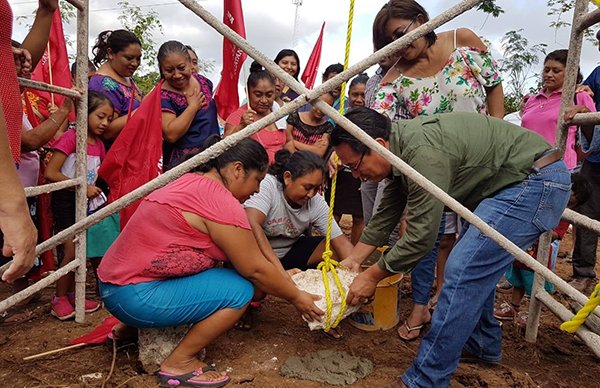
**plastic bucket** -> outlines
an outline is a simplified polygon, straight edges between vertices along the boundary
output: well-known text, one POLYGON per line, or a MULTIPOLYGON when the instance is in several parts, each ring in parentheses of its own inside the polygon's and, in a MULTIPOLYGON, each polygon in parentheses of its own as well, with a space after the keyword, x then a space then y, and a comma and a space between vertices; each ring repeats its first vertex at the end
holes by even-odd
POLYGON ((378 283, 373 302, 367 305, 362 306, 360 310, 350 315, 349 319, 351 324, 359 329, 367 331, 386 330, 393 328, 398 324, 400 316, 400 311, 401 291, 399 286, 403 276, 402 274, 397 274, 384 279, 378 283))

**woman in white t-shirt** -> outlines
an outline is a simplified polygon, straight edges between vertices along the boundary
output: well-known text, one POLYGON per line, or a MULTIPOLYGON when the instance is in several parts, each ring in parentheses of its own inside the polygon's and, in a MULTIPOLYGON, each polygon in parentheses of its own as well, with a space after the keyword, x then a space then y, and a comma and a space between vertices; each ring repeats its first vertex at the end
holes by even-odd
MULTIPOLYGON (((325 236, 327 232, 329 207, 319 192, 326 176, 326 165, 322 158, 309 151, 299 151, 292 154, 286 150, 280 150, 275 155, 275 163, 269 167, 269 172, 260 184, 260 191, 243 204, 253 233, 263 254, 287 279, 292 279, 285 270, 315 268, 322 260, 322 256, 325 249, 325 236), (312 228, 319 232, 321 236, 313 236, 312 228)), ((340 261, 347 257, 354 247, 344 235, 336 222, 332 220, 331 244, 334 260, 340 261)), ((330 336, 335 339, 341 338, 341 333, 330 329, 330 336)), ((241 323, 244 329, 249 329, 250 324, 241 323)))
MULTIPOLYGON (((322 158, 308 151, 299 151, 293 154, 285 150, 279 150, 275 157, 275 163, 269 168, 269 173, 261 183, 260 191, 243 204, 254 234, 264 255, 283 273, 287 270, 295 268, 302 270, 316 267, 322 260, 322 255, 325 249, 325 236, 327 231, 329 207, 319 192, 326 176, 326 167, 322 158), (313 227, 322 235, 312 236, 313 227)), ((334 220, 332 224, 331 242, 335 258, 344 259, 353 247, 334 220)))

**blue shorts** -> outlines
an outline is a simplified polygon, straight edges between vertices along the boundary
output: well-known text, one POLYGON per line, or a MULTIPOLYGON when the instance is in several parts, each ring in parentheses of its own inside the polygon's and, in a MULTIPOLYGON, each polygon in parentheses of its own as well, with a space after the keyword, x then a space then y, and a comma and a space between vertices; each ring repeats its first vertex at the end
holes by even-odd
POLYGON ((227 309, 243 309, 251 300, 254 293, 254 286, 234 270, 221 268, 214 268, 194 275, 121 286, 108 283, 99 282, 100 293, 108 311, 121 321, 130 326, 139 328, 172 327, 200 322, 220 310, 227 309))

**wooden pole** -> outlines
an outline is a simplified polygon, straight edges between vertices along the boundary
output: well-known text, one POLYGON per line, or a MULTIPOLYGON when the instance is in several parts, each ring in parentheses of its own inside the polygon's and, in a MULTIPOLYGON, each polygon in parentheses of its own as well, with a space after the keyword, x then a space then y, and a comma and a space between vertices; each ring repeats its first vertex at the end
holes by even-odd
POLYGON ((73 345, 45 352, 26 357, 23 358, 24 361, 26 361, 34 359, 53 354, 73 349, 81 347, 82 347, 88 344, 85 343, 81 343, 73 345))
MULTIPOLYGON (((50 85, 54 87, 53 80, 52 65, 51 56, 50 43, 48 40, 47 47, 47 55, 49 67, 49 75, 50 85)), ((55 105, 54 93, 50 93, 52 106, 53 105, 55 105)))

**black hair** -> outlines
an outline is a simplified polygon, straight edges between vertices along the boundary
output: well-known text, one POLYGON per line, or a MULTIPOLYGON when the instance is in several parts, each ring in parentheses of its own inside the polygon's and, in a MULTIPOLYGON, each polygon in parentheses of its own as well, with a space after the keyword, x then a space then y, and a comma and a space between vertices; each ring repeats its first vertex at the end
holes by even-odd
MULTIPOLYGON (((396 19, 411 20, 415 19, 420 15, 423 17, 425 22, 429 21, 429 16, 426 10, 420 4, 413 0, 391 0, 383 6, 374 19, 373 28, 373 42, 375 48, 380 49, 391 42, 391 37, 386 36, 386 24, 392 19, 396 19)), ((436 41, 437 37, 436 33, 432 31, 424 36, 427 43, 428 47, 432 46, 436 41)))
MULTIPOLYGON (((70 73, 71 71, 71 77, 74 78, 75 78, 77 69, 77 62, 74 62, 71 66, 70 73)), ((92 71, 96 72, 97 70, 96 66, 92 63, 92 61, 88 59, 88 70, 92 70, 92 71)))
POLYGON ((189 54, 188 49, 184 44, 178 41, 172 40, 166 42, 161 45, 158 51, 157 58, 158 63, 159 67, 159 71, 161 79, 164 79, 164 75, 162 71, 162 61, 169 55, 174 53, 178 53, 182 55, 188 59, 191 64, 191 58, 189 54))
POLYGON ((196 52, 192 47, 191 45, 185 45, 186 49, 192 51, 197 58, 199 58, 197 53, 196 52))
POLYGON ((286 171, 289 171, 293 180, 311 173, 317 170, 321 171, 324 177, 326 176, 327 170, 324 159, 314 153, 309 151, 298 151, 292 154, 289 150, 281 149, 275 155, 275 163, 269 167, 269 174, 275 176, 280 183, 284 185, 284 175, 286 171))
MULTIPOLYGON (((568 55, 568 50, 566 49, 558 49, 560 50, 556 50, 549 53, 544 60, 544 64, 549 61, 556 61, 562 64, 566 67, 568 55)), ((577 84, 581 84, 583 81, 583 76, 581 72, 579 67, 578 66, 577 84)))
POLYGON ((88 115, 90 114, 103 105, 106 104, 110 105, 114 111, 114 106, 111 100, 104 94, 96 91, 88 90, 88 115))
POLYGON ((250 74, 248 78, 247 83, 248 90, 253 87, 256 87, 260 80, 266 80, 271 83, 275 86, 275 80, 271 74, 263 68, 261 64, 254 60, 250 67, 250 74))
POLYGON ((572 190, 576 198, 577 204, 574 206, 579 207, 586 203, 590 199, 592 192, 592 188, 588 180, 580 175, 579 172, 571 175, 572 190))
MULTIPOLYGON (((267 152, 259 142, 250 138, 245 138, 232 147, 228 149, 220 155, 200 165, 191 171, 206 173, 215 168, 223 180, 221 173, 221 169, 232 163, 239 162, 242 164, 246 172, 253 171, 263 172, 267 170, 269 161, 267 152)), ((207 149, 221 140, 220 136, 215 134, 208 137, 203 144, 201 150, 186 154, 185 161, 207 149)))
POLYGON ((369 76, 365 73, 360 73, 362 74, 358 74, 350 83, 348 90, 350 90, 355 86, 361 84, 366 84, 369 79, 369 76))
POLYGON ((329 65, 325 70, 322 76, 325 81, 329 75, 334 73, 337 74, 341 73, 344 71, 344 67, 341 63, 337 63, 335 64, 329 65))
POLYGON ((291 56, 293 56, 297 62, 297 71, 295 75, 293 76, 297 81, 298 79, 298 75, 300 74, 301 68, 300 60, 298 55, 294 50, 290 49, 282 49, 277 55, 274 61, 277 65, 284 57, 291 56))
MULTIPOLYGON (((391 122, 389 118, 371 109, 363 107, 356 107, 346 113, 345 117, 365 131, 372 139, 381 138, 388 141, 391 133, 391 122)), ((369 154, 371 150, 367 146, 348 132, 337 123, 331 134, 330 139, 332 146, 337 146, 344 143, 348 145, 354 152, 361 154, 369 154)))
POLYGON ((142 46, 141 42, 135 34, 129 31, 122 29, 117 30, 107 30, 100 33, 92 50, 94 57, 91 61, 97 66, 99 66, 107 60, 108 56, 108 48, 115 54, 125 49, 132 44, 136 44, 142 46))

